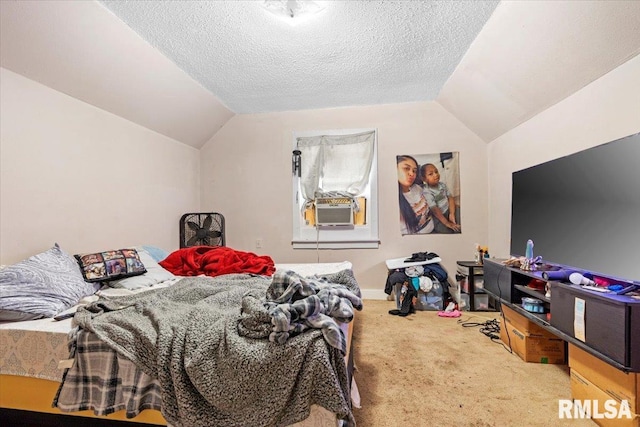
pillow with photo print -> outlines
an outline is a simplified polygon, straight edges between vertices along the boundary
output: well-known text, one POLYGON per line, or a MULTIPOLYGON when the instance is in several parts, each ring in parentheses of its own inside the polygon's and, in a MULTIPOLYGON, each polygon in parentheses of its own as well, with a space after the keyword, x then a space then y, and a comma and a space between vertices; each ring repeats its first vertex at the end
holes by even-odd
POLYGON ((147 271, 145 274, 133 277, 129 277, 108 282, 108 286, 115 288, 122 288, 132 290, 150 287, 176 277, 170 272, 161 267, 152 257, 150 253, 143 249, 139 249, 138 252, 139 256, 147 271))
POLYGON ((146 269, 140 259, 138 252, 132 248, 112 250, 86 254, 76 254, 75 257, 80 265, 80 269, 86 282, 104 282, 140 275, 146 273, 146 269))

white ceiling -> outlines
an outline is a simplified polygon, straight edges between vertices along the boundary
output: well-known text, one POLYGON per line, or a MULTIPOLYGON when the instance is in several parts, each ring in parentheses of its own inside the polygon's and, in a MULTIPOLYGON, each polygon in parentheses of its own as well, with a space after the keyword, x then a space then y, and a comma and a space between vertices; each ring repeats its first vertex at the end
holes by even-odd
POLYGON ((253 113, 436 100, 487 143, 640 53, 640 1, 449 1, 324 1, 325 10, 311 19, 293 26, 260 8, 261 1, 53 1, 12 1, 0 1, 0 66, 182 142, 199 148, 235 114, 253 113))
POLYGON ((295 25, 295 18, 278 18, 262 7, 263 1, 189 1, 149 3, 136 1, 99 0, 140 35, 213 93, 231 110, 239 114, 429 100, 433 100, 497 5, 498 1, 457 2, 451 1, 335 1, 315 2, 326 7, 319 14, 295 25))

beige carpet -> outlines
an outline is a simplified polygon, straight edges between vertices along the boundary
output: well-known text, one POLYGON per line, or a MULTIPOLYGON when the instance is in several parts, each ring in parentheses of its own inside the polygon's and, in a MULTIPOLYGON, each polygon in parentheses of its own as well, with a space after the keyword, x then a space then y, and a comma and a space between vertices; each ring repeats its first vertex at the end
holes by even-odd
POLYGON ((511 426, 544 427, 556 426, 595 427, 595 422, 586 419, 562 420, 558 418, 558 399, 571 399, 568 369, 567 365, 547 365, 523 362, 518 356, 509 352, 498 339, 493 341, 481 333, 478 326, 463 327, 463 323, 483 323, 487 320, 500 318, 500 313, 484 312, 472 313, 466 312, 459 318, 439 318, 436 312, 421 311, 405 318, 389 315, 388 310, 396 307, 392 301, 365 300, 363 312, 358 312, 354 326, 353 348, 356 367, 355 377, 361 396, 361 409, 353 409, 358 427, 389 427, 393 426, 414 427, 507 427, 511 426))

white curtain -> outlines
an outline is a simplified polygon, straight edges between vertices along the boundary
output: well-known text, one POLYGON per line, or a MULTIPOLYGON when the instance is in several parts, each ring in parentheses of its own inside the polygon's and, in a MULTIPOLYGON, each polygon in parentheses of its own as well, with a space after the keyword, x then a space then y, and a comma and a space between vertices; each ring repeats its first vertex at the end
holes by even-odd
POLYGON ((297 147, 301 152, 301 188, 302 196, 306 202, 312 201, 315 197, 316 192, 326 193, 331 192, 347 193, 353 197, 360 195, 368 183, 374 152, 374 143, 375 131, 349 135, 324 135, 297 138, 297 147))

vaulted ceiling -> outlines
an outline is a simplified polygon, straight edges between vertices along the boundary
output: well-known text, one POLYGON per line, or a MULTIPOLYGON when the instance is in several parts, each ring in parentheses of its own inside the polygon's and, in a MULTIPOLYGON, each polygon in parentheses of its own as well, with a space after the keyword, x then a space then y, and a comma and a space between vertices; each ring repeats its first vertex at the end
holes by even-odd
POLYGON ((0 1, 0 66, 199 149, 234 115, 312 109, 436 100, 487 143, 568 96, 640 53, 640 1, 625 1, 318 1, 325 9, 303 22, 278 18, 261 7, 262 1, 67 1, 0 1))

